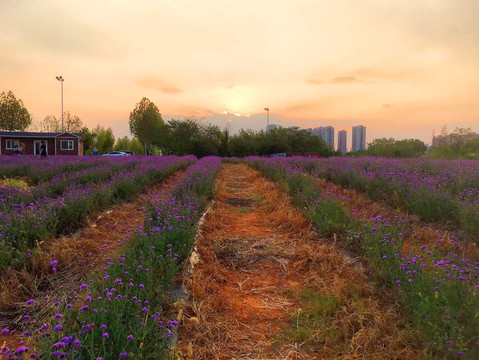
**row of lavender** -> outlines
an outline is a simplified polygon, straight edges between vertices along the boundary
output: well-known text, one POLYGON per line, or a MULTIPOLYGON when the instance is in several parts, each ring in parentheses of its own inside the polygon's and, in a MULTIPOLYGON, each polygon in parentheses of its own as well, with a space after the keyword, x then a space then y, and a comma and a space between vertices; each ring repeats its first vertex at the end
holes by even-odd
MULTIPOLYGON (((62 302, 55 303, 56 313, 49 322, 38 325, 25 313, 25 336, 36 338, 38 354, 32 354, 26 345, 14 349, 2 349, 6 359, 21 359, 26 356, 30 357, 88 359, 102 360, 123 358, 146 359, 167 359, 169 340, 178 324, 175 318, 169 319, 163 308, 165 295, 173 277, 184 264, 194 241, 198 222, 204 210, 207 200, 213 196, 215 180, 222 160, 213 156, 201 160, 189 167, 183 179, 170 191, 156 197, 146 209, 144 224, 134 238, 125 243, 117 256, 107 259, 107 264, 99 264, 100 272, 91 274, 91 278, 72 293, 62 302)), ((32 307, 35 299, 28 302, 32 307)), ((4 328, 4 333, 11 331, 4 328)))
POLYGON ((66 170, 56 175, 48 168, 41 167, 35 172, 45 180, 35 185, 26 188, 9 186, 0 187, 0 208, 3 213, 5 208, 13 208, 17 207, 21 204, 29 204, 41 198, 59 196, 69 188, 81 185, 104 182, 112 177, 119 171, 132 169, 140 163, 140 159, 131 157, 125 157, 123 158, 110 158, 108 161, 98 162, 95 157, 92 163, 83 163, 80 170, 71 167, 67 169, 60 167, 55 168, 55 171, 62 170, 66 170), (89 167, 84 168, 85 164, 89 167))
POLYGON ((21 177, 28 181, 31 186, 48 180, 59 174, 65 174, 74 171, 90 168, 110 162, 114 162, 117 160, 107 157, 90 157, 68 156, 61 156, 45 158, 41 158, 34 156, 6 156, 0 157, 0 178, 14 178, 21 177))
POLYGON ((433 221, 450 222, 467 233, 470 238, 479 235, 479 160, 443 160, 421 159, 403 159, 335 157, 326 159, 297 159, 293 161, 297 166, 315 176, 343 186, 347 186, 366 193, 372 198, 406 210, 420 216, 422 220, 433 221))
POLYGON ((324 194, 314 177, 307 176, 294 159, 263 159, 254 157, 246 159, 247 163, 272 179, 286 184, 291 195, 295 201, 313 221, 318 231, 324 235, 341 234, 340 238, 350 250, 369 259, 373 277, 391 289, 395 289, 406 313, 422 334, 424 343, 428 344, 434 356, 451 359, 462 357, 469 359, 477 358, 475 345, 479 338, 479 323, 477 319, 479 312, 479 261, 459 255, 460 251, 451 251, 445 254, 437 248, 422 246, 408 248, 404 243, 408 224, 402 219, 387 221, 388 216, 378 215, 366 220, 357 220, 335 199, 324 194))
MULTIPOLYGON (((50 187, 57 190, 65 187, 60 195, 50 197, 46 196, 39 196, 31 202, 15 202, 5 198, 0 203, 0 271, 8 266, 23 264, 32 255, 28 251, 35 248, 37 244, 82 223, 85 215, 111 205, 116 202, 138 195, 145 187, 165 178, 196 160, 194 156, 180 157, 169 156, 151 158, 142 162, 134 161, 116 164, 110 163, 106 165, 94 167, 74 173, 69 176, 60 175, 56 179, 39 186, 47 195, 50 187), (69 185, 67 181, 76 179, 76 183, 69 185), (86 182, 85 179, 95 181, 86 182)), ((18 193, 17 199, 28 198, 33 194, 43 194, 33 190, 22 194, 18 193)))

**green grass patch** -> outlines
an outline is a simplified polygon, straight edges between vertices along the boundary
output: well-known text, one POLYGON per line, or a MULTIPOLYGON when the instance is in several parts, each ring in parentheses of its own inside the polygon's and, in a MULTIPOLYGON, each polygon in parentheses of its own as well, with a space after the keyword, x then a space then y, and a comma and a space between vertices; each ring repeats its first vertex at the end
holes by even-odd
POLYGON ((241 215, 248 214, 252 213, 254 211, 251 209, 239 209, 238 208, 237 213, 241 215))
POLYGON ((326 343, 333 344, 339 343, 342 339, 340 330, 335 327, 332 321, 336 312, 342 303, 331 293, 323 293, 311 288, 307 288, 299 291, 287 291, 287 295, 301 302, 301 307, 292 314, 290 326, 282 331, 280 335, 274 340, 274 344, 289 343, 296 344, 303 347, 307 350, 311 350, 318 345, 326 343))

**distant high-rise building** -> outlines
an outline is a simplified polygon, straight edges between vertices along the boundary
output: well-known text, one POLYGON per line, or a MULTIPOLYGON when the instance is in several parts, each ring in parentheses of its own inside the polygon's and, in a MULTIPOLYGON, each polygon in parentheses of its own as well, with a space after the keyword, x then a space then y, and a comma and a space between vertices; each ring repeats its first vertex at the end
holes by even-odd
POLYGON ((338 131, 338 151, 342 154, 344 155, 347 151, 347 131, 345 130, 341 130, 343 131, 338 131))
POLYGON ((352 151, 355 151, 362 150, 366 149, 366 127, 361 125, 356 126, 352 127, 352 151))
POLYGON ((270 131, 278 129, 278 125, 276 124, 269 124, 268 126, 267 124, 266 132, 270 132, 270 131))
POLYGON ((334 148, 334 127, 330 126, 325 126, 327 127, 323 127, 313 128, 312 133, 322 138, 328 146, 334 148))

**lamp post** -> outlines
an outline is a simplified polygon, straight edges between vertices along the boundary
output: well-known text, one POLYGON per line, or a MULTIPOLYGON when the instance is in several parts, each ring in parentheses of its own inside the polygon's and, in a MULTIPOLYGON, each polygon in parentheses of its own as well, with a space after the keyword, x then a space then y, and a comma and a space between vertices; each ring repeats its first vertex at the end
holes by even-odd
POLYGON ((264 108, 264 109, 267 113, 267 126, 266 131, 268 131, 269 123, 269 110, 271 110, 267 107, 264 108))
POLYGON ((63 76, 57 76, 56 79, 61 82, 61 97, 62 113, 62 134, 64 131, 64 119, 63 102, 63 84, 64 80, 63 76))

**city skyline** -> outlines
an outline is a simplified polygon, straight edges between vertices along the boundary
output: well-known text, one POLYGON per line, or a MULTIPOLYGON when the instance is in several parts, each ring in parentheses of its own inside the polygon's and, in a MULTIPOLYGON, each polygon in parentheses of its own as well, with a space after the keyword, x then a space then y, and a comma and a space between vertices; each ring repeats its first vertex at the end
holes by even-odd
POLYGON ((400 3, 384 0, 326 2, 310 1, 185 1, 143 1, 140 7, 132 1, 100 2, 92 1, 38 1, 24 2, 5 0, 0 3, 0 47, 0 92, 11 90, 39 121, 48 115, 61 116, 60 84, 54 77, 63 76, 65 110, 79 116, 88 127, 99 125, 113 128, 117 137, 129 135, 128 116, 142 97, 147 97, 158 106, 164 119, 190 117, 222 126, 229 125, 234 133, 242 128, 257 130, 266 128, 265 106, 270 110, 270 123, 304 128, 332 125, 338 130, 348 129, 359 123, 368 127, 367 142, 379 137, 417 138, 431 144, 432 130, 447 125, 451 131, 456 127, 475 127, 479 119, 477 100, 479 96, 479 44, 476 38, 479 31, 479 3, 448 0, 400 3))

